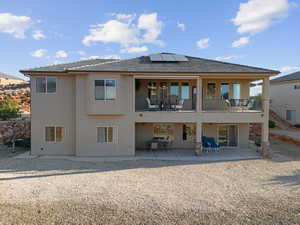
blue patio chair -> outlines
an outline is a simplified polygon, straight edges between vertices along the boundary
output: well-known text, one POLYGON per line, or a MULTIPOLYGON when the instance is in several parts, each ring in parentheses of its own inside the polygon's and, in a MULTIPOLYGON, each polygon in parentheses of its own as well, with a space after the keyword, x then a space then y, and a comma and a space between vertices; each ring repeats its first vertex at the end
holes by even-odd
POLYGON ((210 145, 213 151, 219 151, 220 150, 220 146, 219 143, 217 143, 213 137, 206 137, 206 139, 210 145))
POLYGON ((206 136, 202 136, 202 143, 203 151, 205 152, 209 152, 211 149, 211 145, 208 141, 206 136))

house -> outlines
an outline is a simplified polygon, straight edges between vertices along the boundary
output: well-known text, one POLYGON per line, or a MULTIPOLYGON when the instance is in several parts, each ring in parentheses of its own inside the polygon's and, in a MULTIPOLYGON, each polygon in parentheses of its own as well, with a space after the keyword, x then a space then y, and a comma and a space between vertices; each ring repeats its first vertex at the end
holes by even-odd
POLYGON ((300 71, 294 73, 276 78, 270 81, 270 91, 271 105, 271 109, 284 119, 293 124, 300 124, 300 71))
POLYGON ((30 69, 20 71, 25 75, 30 76, 31 82, 32 116, 32 154, 37 155, 113 156, 134 156, 137 151, 162 144, 171 148, 188 149, 197 147, 197 151, 201 150, 201 144, 202 136, 213 137, 223 147, 243 149, 248 147, 249 133, 249 123, 262 123, 262 149, 267 152, 269 132, 268 128, 269 104, 269 77, 279 72, 277 71, 169 53, 161 53, 121 60, 105 59, 89 60, 30 69), (249 97, 250 83, 256 80, 263 80, 263 103, 249 97))
POLYGON ((15 76, 9 75, 5 73, 0 72, 0 86, 7 85, 11 85, 22 84, 26 83, 25 81, 15 76))

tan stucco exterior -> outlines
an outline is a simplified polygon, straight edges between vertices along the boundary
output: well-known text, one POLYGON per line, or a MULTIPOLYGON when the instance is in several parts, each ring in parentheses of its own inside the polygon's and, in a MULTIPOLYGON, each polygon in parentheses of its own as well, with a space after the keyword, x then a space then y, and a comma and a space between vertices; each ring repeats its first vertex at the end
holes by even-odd
POLYGON ((300 124, 300 89, 295 89, 294 86, 296 85, 300 86, 300 80, 298 81, 283 82, 277 83, 272 83, 270 87, 271 109, 273 110, 284 119, 287 119, 287 110, 291 110, 295 111, 295 117, 288 121, 293 124, 300 124))
MULTIPOLYGON (((268 143, 268 114, 269 90, 269 75, 229 74, 215 74, 205 75, 195 74, 191 75, 177 74, 140 74, 94 73, 86 74, 46 74, 57 79, 57 93, 41 94, 36 92, 35 78, 40 75, 31 75, 32 115, 32 155, 65 155, 88 156, 134 156, 136 148, 140 146, 147 139, 151 138, 151 123, 192 123, 196 125, 196 142, 201 142, 201 135, 207 135, 216 137, 218 124, 238 124, 239 147, 248 147, 249 123, 262 123, 264 136, 262 140, 268 143), (136 93, 135 88, 135 79, 165 79, 188 80, 197 87, 197 101, 196 110, 186 112, 170 111, 162 111, 152 112, 135 110, 136 93), (250 81, 264 78, 264 110, 259 112, 231 112, 217 111, 211 112, 202 110, 202 98, 205 93, 206 82, 213 80, 217 82, 241 82, 241 98, 249 98, 250 81), (113 101, 95 100, 94 81, 98 79, 115 79, 117 99, 113 101), (64 126, 64 135, 62 143, 45 143, 45 126, 55 126, 64 126), (116 139, 115 143, 97 143, 96 130, 98 126, 110 126, 115 127, 114 132, 116 139), (146 124, 142 129, 138 124, 142 123, 146 124)), ((180 138, 180 126, 176 125, 179 137, 174 145, 179 148, 192 148, 195 143, 181 143, 180 138)))

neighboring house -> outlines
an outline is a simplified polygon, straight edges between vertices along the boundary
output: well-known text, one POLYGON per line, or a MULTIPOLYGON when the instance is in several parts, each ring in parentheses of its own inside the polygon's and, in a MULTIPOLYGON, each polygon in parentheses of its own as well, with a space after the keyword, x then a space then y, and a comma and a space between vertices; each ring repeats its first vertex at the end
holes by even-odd
POLYGON ((300 124, 300 71, 291 74, 274 79, 270 81, 271 86, 270 87, 271 109, 284 119, 293 124, 300 124))
POLYGON ((262 123, 262 149, 267 150, 268 146, 269 88, 269 77, 279 72, 277 71, 216 61, 211 60, 168 53, 161 53, 147 56, 121 60, 96 59, 23 70, 20 72, 31 77, 32 119, 32 154, 37 155, 113 156, 132 156, 140 149, 147 149, 148 145, 156 141, 165 144, 169 147, 182 149, 199 147, 202 135, 212 137, 223 147, 247 148, 249 137, 249 123, 262 123), (259 104, 249 99, 250 82, 263 79, 263 102, 259 104))

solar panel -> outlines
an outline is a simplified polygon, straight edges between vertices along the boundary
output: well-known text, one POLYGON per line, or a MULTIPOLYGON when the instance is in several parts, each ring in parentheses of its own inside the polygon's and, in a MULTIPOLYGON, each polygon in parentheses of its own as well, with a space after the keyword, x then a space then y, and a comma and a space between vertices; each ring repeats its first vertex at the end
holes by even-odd
POLYGON ((165 62, 184 62, 189 60, 184 56, 183 55, 169 54, 153 54, 155 55, 150 55, 150 60, 156 62, 154 61, 165 62))
POLYGON ((173 55, 173 57, 177 60, 175 61, 181 62, 188 61, 187 57, 183 55, 173 55))
POLYGON ((150 60, 153 61, 162 61, 162 59, 161 54, 153 54, 155 55, 150 55, 150 60))

